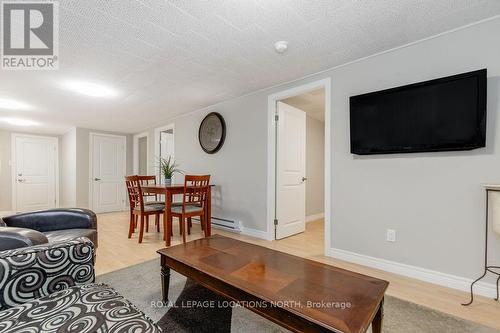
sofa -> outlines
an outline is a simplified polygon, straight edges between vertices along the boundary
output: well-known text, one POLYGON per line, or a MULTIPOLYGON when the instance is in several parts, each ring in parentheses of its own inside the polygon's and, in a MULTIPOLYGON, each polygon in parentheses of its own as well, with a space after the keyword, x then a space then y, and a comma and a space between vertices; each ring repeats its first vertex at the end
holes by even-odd
POLYGON ((98 245, 97 224, 97 218, 95 213, 87 209, 70 208, 72 209, 54 209, 24 213, 6 217, 0 218, 0 251, 31 246, 64 241, 80 237, 85 237, 89 239, 93 242, 95 249, 98 245))
MULTIPOLYGON (((162 332, 159 328, 130 302, 108 285, 95 283, 94 259, 95 259, 94 244, 89 238, 81 237, 70 239, 50 241, 50 237, 45 236, 49 241, 42 244, 19 246, 13 249, 0 251, 0 332, 131 332, 162 332)), ((30 235, 34 229, 25 229, 20 232, 14 231, 12 244, 20 245, 40 241, 30 235)), ((48 219, 41 222, 44 226, 51 223, 48 219)), ((35 223, 30 227, 40 229, 39 224, 35 223)), ((7 224, 17 219, 7 219, 7 224)), ((9 239, 5 236, 0 242, 9 239)), ((3 228, 18 228, 17 226, 3 228)))

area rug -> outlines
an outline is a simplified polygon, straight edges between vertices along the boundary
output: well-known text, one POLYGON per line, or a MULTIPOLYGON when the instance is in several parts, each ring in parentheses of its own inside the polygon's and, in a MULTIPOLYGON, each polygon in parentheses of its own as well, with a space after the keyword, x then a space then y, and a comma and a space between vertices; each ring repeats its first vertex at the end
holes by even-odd
MULTIPOLYGON (((160 264, 158 259, 147 262, 103 275, 97 277, 97 282, 106 283, 113 287, 163 328, 164 332, 216 332, 267 333, 290 332, 244 308, 238 307, 227 307, 217 308, 209 305, 214 304, 228 304, 227 300, 200 286, 173 271, 171 277, 169 296, 171 300, 169 304, 162 304, 161 299, 160 274, 160 264)), ((500 331, 492 329, 409 302, 389 296, 385 300, 384 333, 492 333, 500 331)))

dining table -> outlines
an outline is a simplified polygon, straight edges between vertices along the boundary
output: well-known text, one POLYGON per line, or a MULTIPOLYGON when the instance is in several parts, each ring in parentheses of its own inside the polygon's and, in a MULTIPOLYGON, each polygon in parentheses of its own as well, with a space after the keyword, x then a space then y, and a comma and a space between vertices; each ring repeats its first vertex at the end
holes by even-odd
MULTIPOLYGON (((150 195, 152 194, 157 195, 164 195, 165 199, 165 207, 163 219, 164 229, 163 227, 164 235, 164 239, 167 247, 171 245, 172 214, 170 214, 174 195, 182 195, 184 192, 184 184, 172 184, 168 185, 164 184, 145 184, 140 186, 144 195, 150 195)), ((204 213, 207 222, 205 228, 205 237, 211 236, 211 188, 215 185, 208 185, 207 201, 204 213)))

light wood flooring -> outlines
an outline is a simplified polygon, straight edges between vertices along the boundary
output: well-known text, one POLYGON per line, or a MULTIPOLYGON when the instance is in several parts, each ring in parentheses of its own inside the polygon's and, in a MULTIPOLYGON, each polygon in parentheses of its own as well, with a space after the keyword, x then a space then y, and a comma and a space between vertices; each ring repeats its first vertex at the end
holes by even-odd
MULTIPOLYGON (((267 241, 237 234, 216 229, 212 229, 214 234, 220 234, 288 253, 318 261, 353 271, 387 280, 390 284, 387 294, 393 296, 491 327, 500 330, 500 303, 483 297, 477 296, 473 305, 465 308, 459 304, 468 300, 468 293, 428 283, 360 265, 354 264, 324 256, 323 228, 323 222, 320 220, 308 223, 306 232, 278 241, 267 241)), ((153 217, 150 222, 150 232, 145 234, 143 244, 138 244, 136 233, 131 239, 127 239, 128 225, 128 213, 119 213, 99 214, 98 219, 99 245, 97 252, 96 273, 99 275, 153 259, 158 258, 156 251, 164 246, 161 235, 155 231, 153 217)), ((187 237, 190 240, 200 238, 202 234, 199 225, 194 224, 191 236, 187 237)), ((178 231, 178 223, 174 218, 174 236, 172 240, 173 245, 181 243, 178 231)))

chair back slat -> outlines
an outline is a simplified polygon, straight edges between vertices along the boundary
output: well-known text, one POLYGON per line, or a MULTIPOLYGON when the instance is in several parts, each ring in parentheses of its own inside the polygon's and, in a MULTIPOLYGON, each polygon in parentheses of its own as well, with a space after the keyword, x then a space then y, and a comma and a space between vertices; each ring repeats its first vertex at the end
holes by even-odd
MULTIPOLYGON (((156 176, 152 175, 151 176, 147 175, 138 175, 137 178, 138 181, 140 186, 151 185, 156 185, 156 176)), ((157 194, 150 194, 148 193, 144 194, 143 192, 143 197, 154 197, 156 201, 158 199, 157 194)))
POLYGON ((185 177, 183 199, 183 211, 185 211, 186 204, 195 204, 199 205, 203 208, 205 208, 208 190, 210 179, 210 175, 186 175, 185 177))
POLYGON ((126 176, 125 179, 129 200, 131 210, 138 209, 144 210, 144 204, 142 191, 138 177, 138 176, 135 175, 131 176, 126 176))

